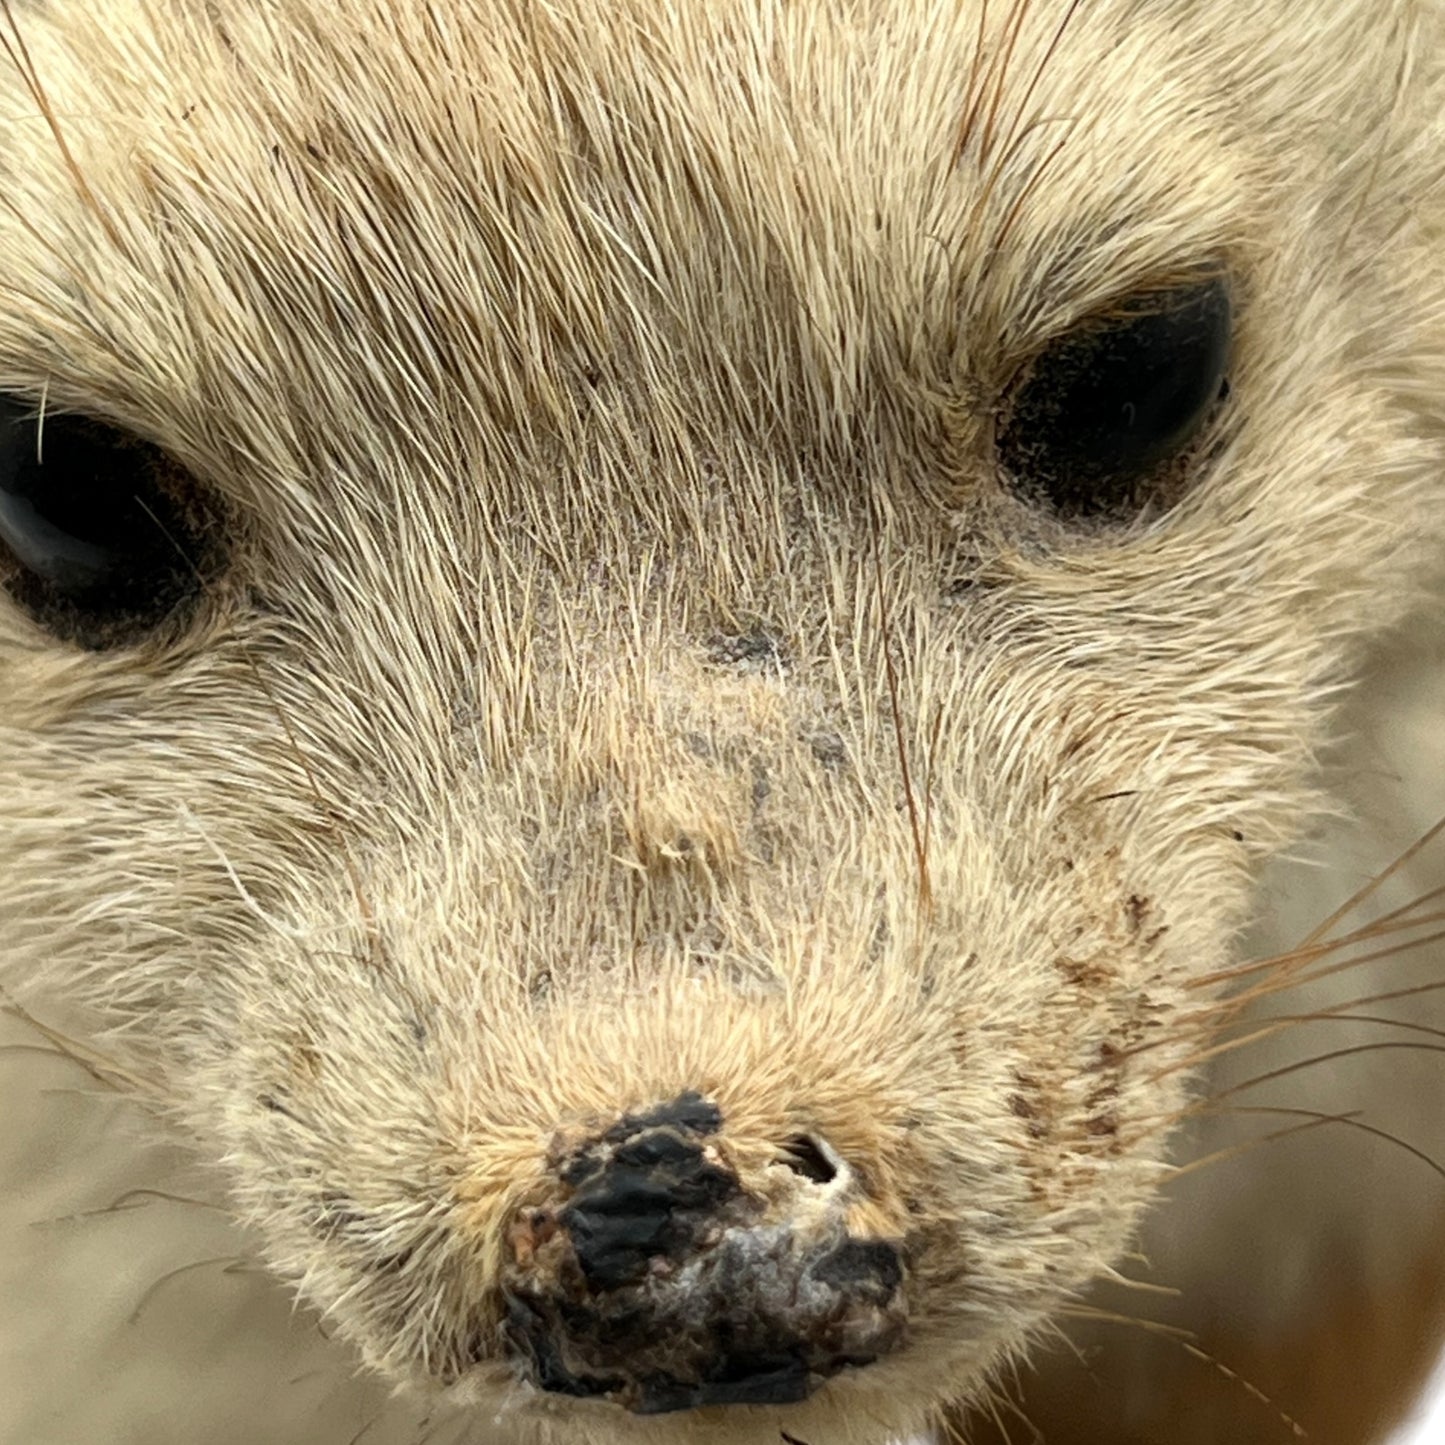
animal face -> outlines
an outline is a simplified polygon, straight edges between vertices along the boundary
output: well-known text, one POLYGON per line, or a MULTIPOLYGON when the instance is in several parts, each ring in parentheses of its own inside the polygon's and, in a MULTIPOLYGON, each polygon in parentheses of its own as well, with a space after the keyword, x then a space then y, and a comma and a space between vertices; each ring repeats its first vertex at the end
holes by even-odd
POLYGON ((1124 1244, 1157 1179, 1256 863, 1300 827, 1330 689, 1407 599, 1440 450, 1439 264, 1417 215, 1435 180, 1407 5, 1343 4, 1305 24, 1292 6, 1176 3, 842 4, 293 0, 55 4, 8 16, 0 286, 3 965, 10 989, 83 1001, 107 1050, 210 1159, 263 1256, 389 1379, 473 1404, 518 1439, 883 1440, 987 1382, 1124 1244))

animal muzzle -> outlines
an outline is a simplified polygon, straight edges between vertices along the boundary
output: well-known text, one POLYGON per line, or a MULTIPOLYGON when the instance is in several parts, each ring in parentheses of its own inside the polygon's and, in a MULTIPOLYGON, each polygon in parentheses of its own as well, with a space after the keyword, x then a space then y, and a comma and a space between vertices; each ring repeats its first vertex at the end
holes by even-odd
POLYGON ((905 1267, 896 1243, 851 1236, 843 1222, 851 1183, 845 1161, 829 1161, 822 1147, 779 1151, 779 1163, 745 1185, 720 1145, 721 1115, 698 1095, 687 1095, 627 1118, 555 1159, 555 1201, 520 1211, 509 1234, 510 1257, 505 1276, 508 1345, 525 1373, 540 1389, 580 1397, 601 1397, 641 1414, 725 1404, 776 1404, 802 1400, 833 1374, 870 1363, 902 1344, 906 1326, 905 1267))

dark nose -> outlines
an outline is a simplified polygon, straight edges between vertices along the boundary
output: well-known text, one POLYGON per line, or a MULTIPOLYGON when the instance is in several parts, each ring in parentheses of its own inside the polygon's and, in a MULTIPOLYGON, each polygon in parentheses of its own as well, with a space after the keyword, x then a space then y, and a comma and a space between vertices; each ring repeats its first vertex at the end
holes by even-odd
POLYGON ((544 1391, 608 1398, 639 1414, 723 1404, 774 1404, 802 1400, 832 1374, 870 1363, 902 1343, 906 1319, 903 1263, 894 1243, 851 1237, 842 1223, 853 1182, 845 1164, 824 1163, 819 1147, 779 1149, 777 1163, 746 1185, 726 1160, 718 1109, 689 1093, 645 1113, 633 1114, 558 1160, 556 1202, 522 1212, 511 1231, 512 1259, 506 1277, 509 1344, 525 1373, 544 1391))

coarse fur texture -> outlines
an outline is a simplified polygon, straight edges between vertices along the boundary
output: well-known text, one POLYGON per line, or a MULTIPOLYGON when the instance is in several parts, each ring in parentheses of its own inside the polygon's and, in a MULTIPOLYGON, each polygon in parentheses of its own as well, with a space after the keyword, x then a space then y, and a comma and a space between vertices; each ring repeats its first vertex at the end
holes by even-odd
MULTIPOLYGON (((1013 1389, 1007 1367, 1125 1254, 1169 1164, 1264 866, 1326 805, 1317 768, 1348 684, 1401 637, 1433 630, 1445 521, 1445 282, 1442 7, 1408 0, 1012 0, 52 0, 3 14, 0 391, 105 419, 162 447, 225 507, 226 563, 197 610, 135 645, 83 652, 0 599, 0 978, 31 1020, 63 1023, 94 1070, 188 1137, 253 1250, 374 1373, 475 1442, 875 1445, 1013 1389), (804 1197, 789 1141, 814 1138, 838 1164, 827 1227, 898 1245, 906 1265, 907 1344, 794 1403, 642 1416, 529 1386, 506 1355, 506 1297, 523 1221, 553 1199, 559 1160, 633 1114, 695 1091, 719 1111, 712 1157, 772 1209, 804 1197), (1236 314, 1229 392, 1176 492, 1126 518, 1069 522, 1001 476, 992 439, 1011 380, 1053 338, 1124 297, 1204 273, 1228 276, 1236 314)), ((1319 1254, 1253 1297, 1217 1242, 1196 1260, 1174 1210, 1151 1252, 1236 1330, 1283 1339, 1319 1304, 1319 1254)), ((1153 1400, 1146 1361, 1097 1439, 1182 1439, 1189 1387, 1153 1400)), ((1278 1439, 1297 1408, 1250 1343, 1242 1371, 1279 1409, 1235 1389, 1230 1438, 1278 1439)), ((1341 1441, 1377 1433, 1405 1386, 1382 1370, 1352 1383, 1379 1408, 1341 1441)), ((87 1440, 76 1405, 51 1400, 25 1439, 87 1440)), ((259 1398, 236 1438, 319 1440, 314 1418, 283 1435, 259 1398)), ((1072 1386, 1047 1438, 1092 1439, 1072 1386)), ((1442 1282, 1425 1279, 1418 1309, 1418 1374, 1442 1282)), ((1387 1294, 1396 1260, 1339 1277, 1387 1294)), ((1326 1231, 1331 1260, 1364 1260, 1372 1245, 1326 1231)), ((1432 1232, 1427 1181, 1412 1193, 1416 1240, 1432 1232)), ((111 1425, 105 1439, 153 1438, 150 1417, 111 1425)), ((1051 1411, 1048 1379, 1026 1390, 1024 1411, 1051 1411)))

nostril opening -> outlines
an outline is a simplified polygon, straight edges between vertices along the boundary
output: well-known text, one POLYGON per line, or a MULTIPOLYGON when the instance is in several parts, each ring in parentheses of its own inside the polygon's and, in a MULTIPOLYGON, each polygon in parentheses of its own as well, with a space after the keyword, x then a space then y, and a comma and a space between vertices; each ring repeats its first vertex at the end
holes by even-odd
POLYGON ((783 1162, 794 1172, 811 1181, 820 1184, 830 1184, 838 1175, 839 1169, 823 1146, 810 1135, 798 1135, 783 1145, 783 1162))

